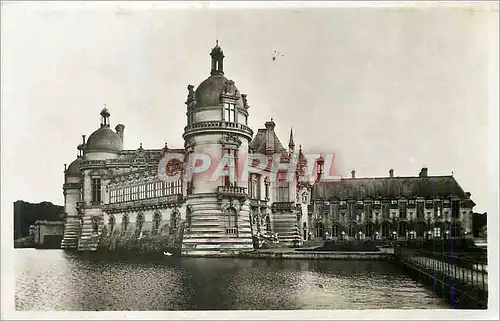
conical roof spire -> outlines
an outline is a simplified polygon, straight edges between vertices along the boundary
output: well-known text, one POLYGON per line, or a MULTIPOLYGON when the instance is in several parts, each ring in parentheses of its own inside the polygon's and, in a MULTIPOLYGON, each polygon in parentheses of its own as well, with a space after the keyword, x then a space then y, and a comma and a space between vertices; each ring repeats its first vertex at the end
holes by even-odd
POLYGON ((295 144, 294 145, 293 134, 293 128, 291 128, 290 133, 289 143, 288 145, 290 150, 294 150, 295 144))

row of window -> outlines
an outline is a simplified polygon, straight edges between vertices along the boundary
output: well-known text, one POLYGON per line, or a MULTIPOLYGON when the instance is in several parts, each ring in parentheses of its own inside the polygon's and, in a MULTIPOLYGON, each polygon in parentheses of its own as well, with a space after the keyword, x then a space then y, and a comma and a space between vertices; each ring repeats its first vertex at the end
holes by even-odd
MULTIPOLYGON (((411 205, 415 205, 417 201, 413 200, 392 200, 389 202, 393 205, 397 205, 399 203, 397 202, 404 204, 407 202, 411 205)), ((442 202, 437 200, 436 201, 432 200, 425 200, 426 205, 427 204, 432 204, 435 202, 442 202)), ((379 200, 375 200, 374 199, 373 204, 377 205, 381 205, 381 201, 379 200)), ((342 200, 338 202, 341 205, 345 205, 349 202, 342 200)), ((358 205, 363 205, 365 201, 356 201, 357 206, 358 205)), ((450 200, 443 200, 444 205, 445 204, 450 204, 450 200)), ((425 201, 420 199, 419 203, 423 203, 425 201)), ((385 203, 389 201, 387 201, 382 202, 385 203)))
MULTIPOLYGON (((260 200, 261 198, 261 182, 262 176, 259 174, 251 174, 249 180, 249 188, 248 186, 249 194, 249 198, 254 199, 260 200)), ((265 185, 265 198, 269 200, 269 185, 267 182, 265 185)))
MULTIPOLYGON (((138 213, 136 217, 136 226, 133 234, 137 237, 140 237, 143 230, 144 219, 144 215, 142 213, 138 213)), ((161 213, 157 212, 153 214, 153 225, 151 230, 152 234, 158 234, 158 233, 162 219, 161 213)), ((170 226, 170 232, 176 231, 179 225, 180 214, 174 211, 171 215, 170 226)), ((121 235, 125 234, 128 228, 130 221, 128 214, 124 214, 122 218, 121 229, 120 231, 121 235)), ((115 219, 113 215, 111 215, 108 220, 109 235, 111 235, 115 227, 115 219)))
MULTIPOLYGON (((224 103, 223 108, 223 121, 235 123, 240 120, 238 119, 237 118, 237 109, 235 104, 233 103, 224 103)), ((193 123, 194 125, 194 115, 193 113, 189 113, 188 118, 188 126, 192 126, 193 123)), ((244 118, 243 124, 248 125, 248 119, 247 115, 242 115, 244 118)))
MULTIPOLYGON (((229 235, 238 235, 237 220, 237 214, 236 209, 230 208, 225 216, 225 233, 229 235)), ((171 213, 170 224, 170 233, 176 231, 179 226, 180 220, 180 213, 176 211, 171 213)), ((136 227, 134 233, 136 237, 140 238, 144 222, 144 216, 142 213, 138 213, 136 217, 136 227)), ((152 234, 157 234, 159 230, 162 219, 162 214, 156 211, 153 216, 152 234)), ((127 231, 130 221, 128 214, 124 214, 122 218, 121 228, 120 232, 122 236, 127 231)), ((111 235, 115 227, 115 219, 113 215, 110 215, 108 221, 109 236, 111 235)), ((191 215, 189 210, 187 213, 188 222, 188 227, 190 227, 190 223, 191 215)), ((96 233, 98 228, 97 222, 93 223, 93 228, 96 233)))
POLYGON ((182 194, 182 184, 181 180, 173 182, 158 181, 150 182, 128 187, 112 187, 110 190, 110 203, 115 203, 146 199, 159 197, 163 197, 173 195, 177 195, 182 194))
MULTIPOLYGON (((356 220, 360 220, 361 218, 364 214, 364 212, 357 212, 355 216, 351 214, 351 215, 345 212, 340 212, 340 217, 337 213, 333 213, 333 217, 334 219, 338 219, 339 217, 343 220, 344 220, 348 217, 352 219, 356 218, 356 220)), ((373 217, 378 218, 380 217, 380 212, 376 211, 377 212, 371 212, 371 210, 368 214, 367 219, 371 220, 373 217)), ((410 213, 409 219, 412 219, 423 218, 423 216, 415 215, 417 213, 413 212, 415 213, 410 213)), ((407 212, 403 212, 399 211, 398 216, 400 219, 407 218, 407 212)), ((434 216, 433 217, 437 218, 441 217, 446 216, 439 213, 434 212, 434 216)), ((389 212, 384 212, 382 216, 384 218, 388 218, 390 217, 389 212)), ((428 211, 427 213, 426 211, 426 217, 431 217, 433 212, 428 211)))

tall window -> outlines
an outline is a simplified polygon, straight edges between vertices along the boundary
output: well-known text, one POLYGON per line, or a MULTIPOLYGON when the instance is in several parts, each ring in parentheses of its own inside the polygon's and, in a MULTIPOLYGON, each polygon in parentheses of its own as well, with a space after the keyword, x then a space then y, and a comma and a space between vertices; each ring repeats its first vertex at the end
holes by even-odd
POLYGON ((225 162, 225 166, 223 170, 227 171, 227 173, 224 177, 224 186, 235 186, 236 182, 236 177, 237 155, 237 151, 235 150, 229 149, 225 149, 224 152, 224 156, 226 160, 225 162))
POLYGON ((110 215, 108 221, 109 235, 111 236, 114 229, 115 223, 115 219, 113 215, 110 215))
POLYGON ((352 221, 356 219, 356 214, 355 203, 353 202, 348 202, 348 217, 349 221, 352 221))
POLYGON ((453 200, 451 204, 451 216, 454 218, 459 218, 460 214, 460 201, 458 200, 453 200))
POLYGON ((250 194, 250 198, 260 200, 260 192, 261 176, 258 174, 252 174, 250 177, 250 184, 249 188, 250 194))
POLYGON ((179 226, 179 219, 180 215, 178 211, 177 210, 173 210, 171 215, 170 230, 171 233, 175 233, 177 230, 179 226))
POLYGON ((434 227, 433 230, 433 236, 437 238, 441 237, 441 228, 439 227, 434 227))
POLYGON ((278 172, 277 177, 277 202, 289 202, 289 182, 287 181, 286 172, 278 172))
POLYGON ((386 202, 382 202, 382 214, 383 218, 389 218, 389 204, 386 202))
POLYGON ((135 237, 140 237, 141 235, 143 225, 144 221, 144 216, 142 213, 138 213, 136 218, 136 222, 135 237))
POLYGON ((225 228, 225 233, 228 234, 233 235, 237 235, 237 213, 235 209, 231 208, 229 208, 227 214, 226 213, 225 228))
POLYGON ((161 215, 161 213, 157 211, 157 212, 154 213, 153 222, 152 234, 157 234, 159 230, 162 218, 161 215))
POLYGON ((100 203, 101 201, 101 179, 99 178, 92 178, 92 202, 95 203, 100 203))
POLYGON ((233 103, 224 103, 224 120, 228 122, 236 122, 236 116, 235 104, 233 103))
POLYGON ((434 218, 437 219, 441 218, 443 215, 443 214, 442 207, 443 209, 442 202, 440 201, 434 201, 434 218))
POLYGON ((416 205, 417 211, 417 219, 423 219, 424 217, 424 202, 421 201, 417 201, 417 207, 416 205))
POLYGON ((399 204, 399 218, 402 219, 406 219, 407 217, 407 205, 406 201, 400 201, 399 204))
POLYGON ((124 214, 122 218, 122 228, 121 233, 122 235, 126 233, 129 223, 129 219, 128 214, 124 214))

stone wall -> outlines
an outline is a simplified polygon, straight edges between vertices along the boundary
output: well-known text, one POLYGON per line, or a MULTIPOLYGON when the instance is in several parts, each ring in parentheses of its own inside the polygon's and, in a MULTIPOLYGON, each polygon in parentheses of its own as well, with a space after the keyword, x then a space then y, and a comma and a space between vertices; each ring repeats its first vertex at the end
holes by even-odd
POLYGON ((156 235, 152 233, 151 222, 145 222, 143 225, 142 234, 139 238, 136 233, 136 226, 135 222, 130 222, 126 231, 122 233, 120 225, 115 226, 111 234, 106 225, 104 226, 100 238, 97 250, 99 252, 112 252, 115 254, 127 254, 132 253, 138 255, 163 255, 164 250, 179 255, 182 241, 184 226, 184 221, 180 222, 179 226, 176 230, 171 231, 169 222, 163 221, 156 235))

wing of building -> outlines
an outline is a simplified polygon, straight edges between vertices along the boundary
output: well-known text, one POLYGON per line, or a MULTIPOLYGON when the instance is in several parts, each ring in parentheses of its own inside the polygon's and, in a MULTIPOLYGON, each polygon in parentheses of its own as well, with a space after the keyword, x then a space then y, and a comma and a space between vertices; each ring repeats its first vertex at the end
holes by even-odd
POLYGON ((133 253, 170 251, 192 256, 229 255, 242 251, 250 251, 264 242, 278 243, 284 246, 300 246, 308 239, 315 237, 324 238, 326 231, 335 236, 343 232, 353 236, 360 231, 370 236, 377 230, 385 238, 392 230, 405 231, 413 224, 426 224, 416 233, 420 237, 431 225, 441 221, 435 218, 435 206, 442 210, 443 218, 450 212, 449 221, 444 220, 444 229, 460 217, 464 231, 469 231, 468 214, 474 205, 452 177, 435 177, 372 179, 353 179, 330 182, 319 182, 323 162, 321 158, 309 161, 300 148, 296 150, 291 130, 287 149, 283 146, 275 131, 276 124, 272 119, 255 133, 248 125, 250 107, 247 96, 239 91, 234 82, 225 76, 223 66, 224 54, 218 43, 211 51, 210 75, 197 86, 188 85, 183 147, 151 149, 124 149, 125 125, 119 124, 112 129, 110 112, 105 108, 100 113, 100 126, 77 147, 78 157, 65 170, 64 194, 65 198, 65 227, 61 248, 82 251, 124 251, 133 253))
POLYGON ((428 168, 423 168, 417 177, 395 177, 392 168, 389 173, 389 177, 373 178, 356 178, 354 170, 351 178, 345 178, 340 180, 320 182, 313 189, 313 205, 310 209, 311 215, 311 221, 314 231, 314 237, 322 237, 326 233, 335 238, 358 238, 362 237, 375 238, 428 238, 461 237, 468 234, 472 236, 472 211, 475 204, 471 199, 471 195, 463 190, 453 176, 428 176, 428 168))

